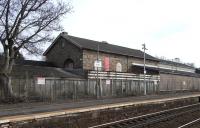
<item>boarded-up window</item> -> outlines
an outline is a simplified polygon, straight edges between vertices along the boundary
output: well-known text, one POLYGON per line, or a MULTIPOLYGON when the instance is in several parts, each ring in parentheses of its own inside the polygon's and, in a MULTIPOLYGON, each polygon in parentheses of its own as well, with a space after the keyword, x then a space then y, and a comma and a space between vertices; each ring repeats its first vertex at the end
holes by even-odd
POLYGON ((105 71, 109 71, 110 64, 109 59, 109 57, 105 57, 104 60, 104 69, 105 71))
POLYGON ((116 66, 116 71, 118 72, 122 72, 122 67, 121 63, 117 63, 116 66))

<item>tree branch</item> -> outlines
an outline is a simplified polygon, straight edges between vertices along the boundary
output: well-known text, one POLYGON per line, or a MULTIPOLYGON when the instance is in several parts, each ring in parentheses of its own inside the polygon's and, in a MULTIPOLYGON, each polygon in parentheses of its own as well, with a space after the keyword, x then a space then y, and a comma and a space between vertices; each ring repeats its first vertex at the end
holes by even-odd
POLYGON ((5 27, 7 38, 9 37, 9 26, 8 19, 9 21, 8 15, 9 17, 9 13, 10 9, 9 11, 10 7, 10 0, 8 0, 7 4, 6 8, 7 6, 6 13, 5 19, 6 17, 5 27))
POLYGON ((3 46, 6 59, 10 60, 5 62, 6 66, 8 63, 8 65, 12 62, 11 59, 16 56, 15 55, 20 49, 24 49, 30 52, 31 51, 35 51, 31 53, 35 53, 37 50, 40 51, 40 45, 43 43, 50 41, 51 37, 50 36, 53 31, 57 31, 62 30, 59 28, 61 28, 59 24, 60 17, 62 16, 71 10, 71 8, 66 4, 60 2, 56 3, 58 1, 46 0, 6 0, 2 1, 0 0, 0 42, 3 46), (12 48, 17 47, 16 50, 12 48))

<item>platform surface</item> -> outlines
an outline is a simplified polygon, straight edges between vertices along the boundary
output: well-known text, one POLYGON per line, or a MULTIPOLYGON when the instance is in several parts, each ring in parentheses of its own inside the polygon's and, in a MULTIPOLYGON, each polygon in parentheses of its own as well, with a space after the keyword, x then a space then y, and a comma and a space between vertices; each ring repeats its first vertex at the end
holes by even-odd
POLYGON ((130 105, 143 104, 147 104, 159 102, 163 102, 167 101, 193 97, 198 97, 200 96, 200 92, 195 92, 191 93, 178 93, 174 94, 154 95, 140 96, 121 98, 106 99, 96 100, 89 100, 73 102, 53 103, 24 103, 16 104, 0 105, 0 123, 22 121, 24 120, 37 119, 53 116, 57 116, 67 114, 71 114, 96 110, 118 107, 130 105))

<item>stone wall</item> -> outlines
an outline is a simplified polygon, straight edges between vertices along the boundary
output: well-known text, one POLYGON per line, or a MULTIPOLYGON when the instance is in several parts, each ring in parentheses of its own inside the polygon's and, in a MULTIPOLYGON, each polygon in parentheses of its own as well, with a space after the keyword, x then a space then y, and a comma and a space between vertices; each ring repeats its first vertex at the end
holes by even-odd
MULTIPOLYGON (((99 55, 99 59, 101 59, 102 60, 102 64, 104 63, 103 60, 104 61, 104 57, 109 57, 110 61, 110 71, 116 71, 116 65, 117 63, 121 63, 122 67, 122 72, 132 72, 132 63, 138 63, 143 64, 143 59, 132 57, 125 56, 121 55, 106 53, 100 52, 99 55)), ((95 51, 87 50, 83 50, 83 68, 87 70, 94 70, 94 62, 97 58, 97 52, 95 51)), ((146 63, 149 64, 154 65, 158 65, 158 63, 159 62, 155 61, 146 60, 146 63)))
MULTIPOLYGON (((127 58, 128 57, 124 56, 113 54, 104 53, 100 52, 99 55, 99 59, 102 60, 102 64, 104 63, 103 60, 104 62, 104 57, 109 57, 110 61, 110 71, 115 71, 116 69, 116 65, 118 62, 122 64, 122 72, 126 72, 127 70, 127 58)), ((95 51, 88 50, 84 50, 83 53, 83 68, 87 70, 94 70, 94 61, 97 60, 97 52, 95 51)))
POLYGON ((51 62, 56 65, 55 66, 63 68, 64 66, 64 64, 65 60, 70 59, 72 59, 74 62, 74 68, 82 68, 82 60, 81 62, 82 54, 82 50, 77 47, 63 38, 62 37, 57 40, 57 43, 55 43, 54 47, 51 48, 51 49, 46 56, 48 62, 51 62))
MULTIPOLYGON (((51 62, 56 66, 62 68, 64 67, 65 60, 70 59, 72 59, 74 62, 74 68, 78 68, 88 70, 94 70, 94 61, 97 60, 97 51, 87 50, 83 50, 79 48, 70 42, 63 38, 61 36, 54 45, 54 47, 52 47, 46 56, 47 60, 47 62, 51 62)), ((122 66, 122 72, 131 72, 133 71, 132 67, 132 63, 138 63, 143 64, 143 60, 142 58, 138 58, 121 55, 109 53, 101 52, 99 54, 99 59, 103 60, 102 61, 102 67, 104 63, 104 61, 103 63, 105 57, 109 57, 110 63, 110 71, 116 71, 116 67, 117 63, 120 63, 122 66)), ((157 63, 159 62, 155 61, 146 60, 146 64, 155 65, 157 66, 159 64, 157 63)), ((103 71, 105 70, 103 69, 102 69, 103 71)))

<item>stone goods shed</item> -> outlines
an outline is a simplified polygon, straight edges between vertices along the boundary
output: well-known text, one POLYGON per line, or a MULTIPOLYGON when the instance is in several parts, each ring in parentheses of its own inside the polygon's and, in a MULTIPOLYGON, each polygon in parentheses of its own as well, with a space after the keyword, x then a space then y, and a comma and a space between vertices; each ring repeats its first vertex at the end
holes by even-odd
MULTIPOLYGON (((95 69, 94 64, 98 57, 102 64, 102 68, 99 70, 102 71, 122 72, 129 73, 135 73, 140 74, 144 71, 139 68, 135 68, 133 64, 136 63, 143 64, 143 51, 128 48, 110 44, 104 41, 102 42, 85 39, 68 35, 67 33, 61 33, 51 45, 44 53, 46 57, 47 62, 50 62, 54 64, 58 67, 65 68, 69 68, 87 70, 93 70, 95 69)), ((150 55, 146 54, 146 63, 150 65, 158 66, 159 60, 150 55)), ((147 73, 150 74, 158 74, 158 71, 147 67, 147 73)))
MULTIPOLYGON (((90 75, 96 76, 94 75, 97 74, 94 64, 97 59, 101 61, 102 68, 98 70, 100 74, 100 78, 109 79, 113 79, 119 77, 125 79, 131 78, 135 75, 142 76, 139 78, 143 78, 142 73, 143 75, 143 57, 144 53, 142 51, 128 48, 111 44, 104 41, 101 42, 72 36, 64 32, 59 35, 46 51, 45 51, 43 55, 46 56, 46 61, 49 63, 53 63, 56 67, 63 68, 67 70, 76 71, 76 70, 86 72, 86 78, 97 78, 90 75), (107 77, 101 77, 102 74, 107 77)), ((186 64, 181 64, 183 63, 158 59, 146 53, 146 64, 147 76, 149 75, 157 77, 156 81, 160 81, 160 89, 164 91, 181 90, 189 90, 193 89, 198 90, 200 85, 200 76, 195 72, 195 68, 186 64)))

